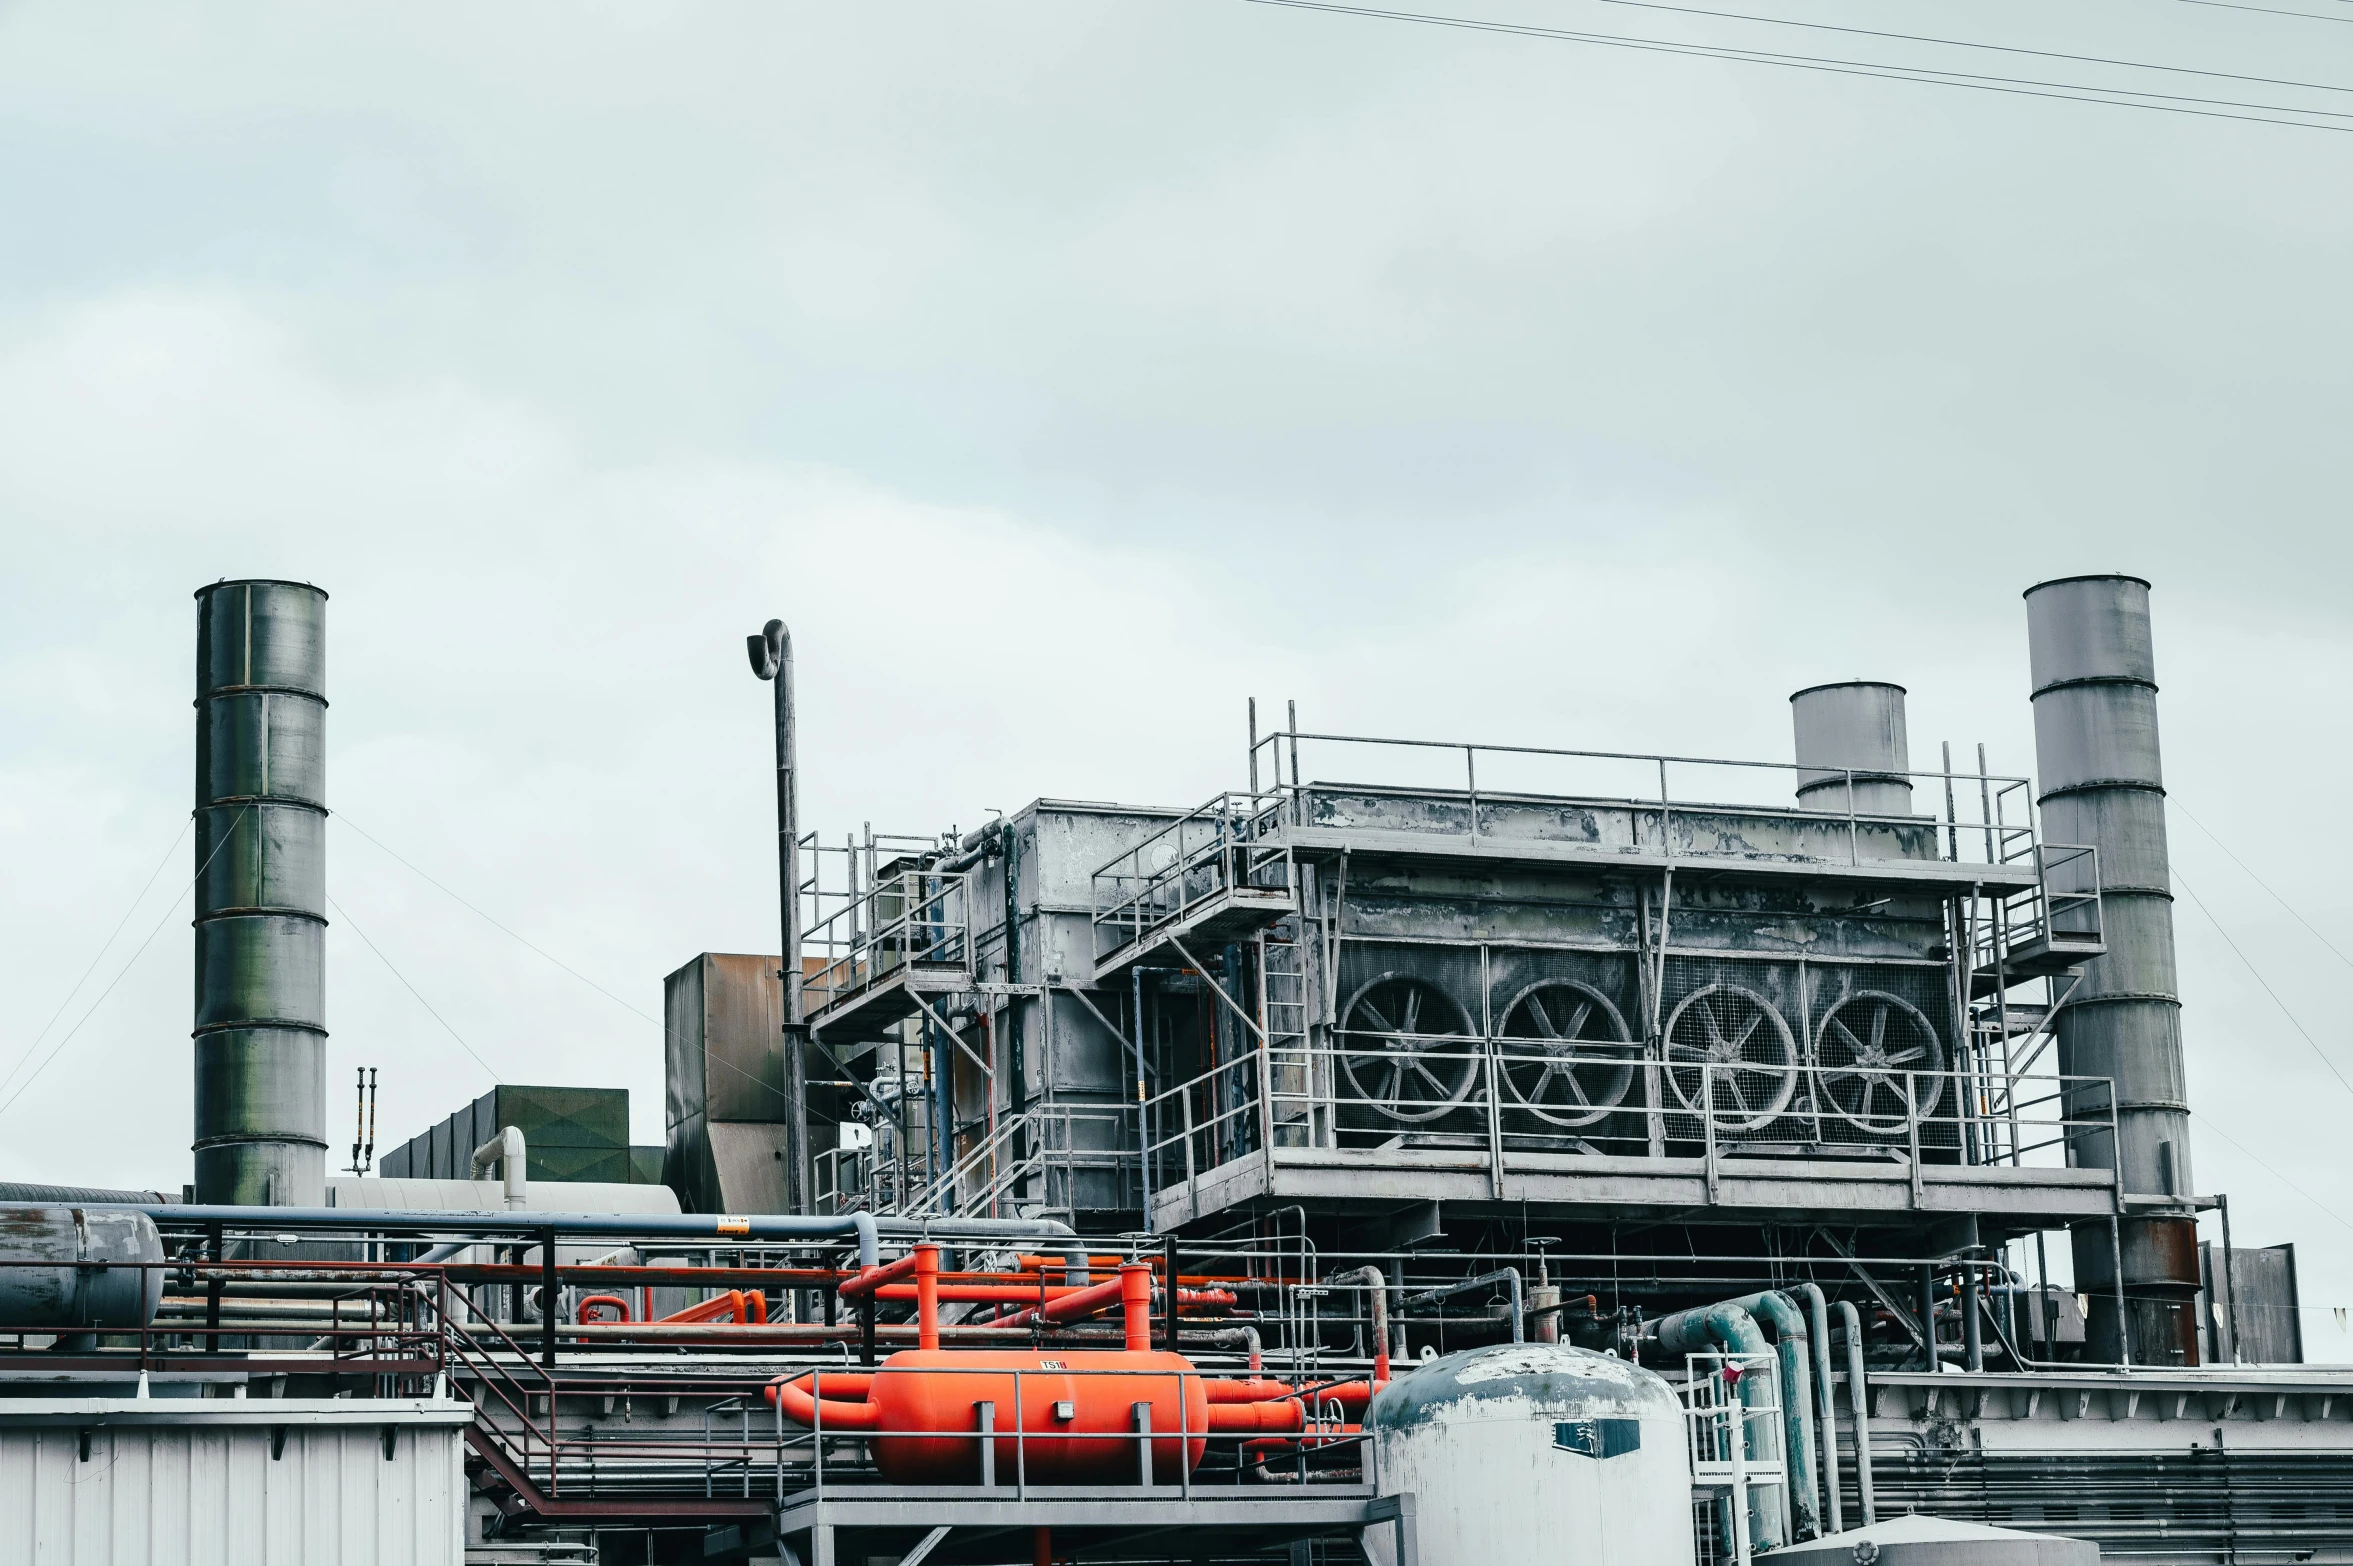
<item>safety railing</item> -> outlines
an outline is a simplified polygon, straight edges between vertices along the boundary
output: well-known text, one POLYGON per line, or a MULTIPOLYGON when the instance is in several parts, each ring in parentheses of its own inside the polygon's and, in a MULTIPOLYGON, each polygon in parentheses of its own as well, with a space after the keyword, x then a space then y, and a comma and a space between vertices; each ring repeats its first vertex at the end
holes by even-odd
POLYGON ((1695 858, 1780 859, 1847 864, 1915 860, 2010 866, 2032 850, 2036 835, 2030 779, 1948 770, 1878 771, 1708 757, 1409 739, 1285 730, 1254 738, 1250 754, 1251 791, 1235 807, 1256 818, 1268 812, 1295 828, 1388 828, 1409 834, 1499 843, 1548 838, 1608 851, 1695 858), (1887 783, 1908 786, 1911 808, 1897 812, 1864 808, 1869 789, 1887 783), (1307 781, 1326 758, 1338 758, 1350 782, 1307 781), (1819 794, 1821 806, 1789 803, 1800 785, 1819 794), (1406 801, 1409 810, 1382 810, 1384 797, 1406 801), (1595 807, 1564 818, 1562 805, 1595 807), (1624 816, 1613 825, 1592 816, 1624 816))
POLYGON ((2096 845, 2026 844, 2011 854, 2011 862, 2030 860, 2037 873, 2032 887, 1989 900, 1990 915, 1980 919, 1973 933, 1971 955, 1976 972, 1996 975, 2016 954, 2042 947, 2062 955, 2070 948, 2095 954, 2104 943, 2100 870, 2096 845))
POLYGON ((817 1211, 829 1214, 861 1210, 889 1216, 934 1215, 1000 1216, 1036 1207, 1039 1215, 1071 1218, 1078 1208, 1120 1205, 1135 1188, 1134 1107, 1122 1105, 1044 1104, 1002 1118, 970 1141, 944 1171, 909 1168, 903 1178, 876 1149, 838 1149, 818 1156, 817 1211), (1072 1194, 1081 1181, 1098 1174, 1113 1199, 1081 1203, 1072 1194))
POLYGON ((813 1024, 822 1026, 829 1012, 838 1012, 878 985, 915 967, 943 969, 970 974, 973 956, 970 872, 908 870, 881 876, 872 885, 803 934, 804 1010, 813 1024))
POLYGON ((1266 1050, 1239 1057, 1148 1098, 1143 1106, 1147 1195, 1187 1183, 1264 1145, 1371 1150, 1454 1148, 1500 1159, 1513 1154, 1600 1154, 1653 1159, 1732 1154, 1748 1149, 1839 1159, 1901 1156, 1913 1164, 2064 1166, 2084 1162, 2085 1148, 2116 1135, 2115 1095, 2110 1078, 1976 1069, 1921 1071, 1875 1061, 1870 1041, 1841 1061, 1818 1057, 1787 1065, 1711 1060, 1695 1052, 1660 1055, 1639 1045, 1539 1044, 1527 1039, 1397 1034, 1376 1048, 1266 1050))
POLYGON ((1274 800, 1226 792, 1165 826, 1094 872, 1092 879, 1092 914, 1098 963, 1124 949, 1139 948, 1158 931, 1183 924, 1205 908, 1240 893, 1288 894, 1292 887, 1290 854, 1274 831, 1280 825, 1274 800))
POLYGON ((1777 1366, 1771 1354, 1724 1354, 1687 1355, 1682 1396, 1695 1502, 1711 1503, 1694 1511, 1714 1537, 1695 1541, 1718 1558, 1747 1566, 1756 1545, 1754 1525, 1760 1512, 1777 1519, 1783 1510, 1790 1477, 1779 1439, 1781 1394, 1777 1366))

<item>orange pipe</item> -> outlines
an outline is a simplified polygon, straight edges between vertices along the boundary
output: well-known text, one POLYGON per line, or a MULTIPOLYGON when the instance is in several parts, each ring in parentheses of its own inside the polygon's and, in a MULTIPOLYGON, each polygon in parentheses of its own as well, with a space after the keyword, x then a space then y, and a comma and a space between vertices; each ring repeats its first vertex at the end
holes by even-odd
POLYGON ((593 1294, 581 1299, 575 1309, 575 1324, 585 1323, 592 1308, 609 1306, 618 1312, 617 1322, 628 1323, 632 1318, 627 1302, 620 1296, 612 1294, 593 1294))
POLYGON ((740 1324, 746 1321, 748 1309, 743 1291, 730 1290, 716 1295, 708 1300, 661 1318, 663 1323, 686 1324, 727 1320, 740 1324))
POLYGON ((1152 1289, 1152 1274, 1148 1264, 1132 1264, 1122 1267, 1118 1281, 1123 1317, 1124 1348, 1131 1353, 1148 1352, 1151 1346, 1150 1308, 1152 1289))
POLYGON ((915 1274, 919 1268, 919 1259, 924 1250, 930 1250, 933 1258, 933 1271, 937 1271, 937 1247, 918 1247, 914 1251, 886 1265, 866 1268, 840 1284, 837 1292, 843 1299, 854 1299, 885 1283, 897 1281, 915 1274))
POLYGON ((764 1398, 779 1407, 785 1416, 812 1428, 821 1427, 827 1431, 867 1432, 879 1429, 882 1410, 866 1400, 873 1378, 871 1373, 840 1372, 836 1373, 810 1372, 796 1378, 778 1378, 764 1390, 764 1398), (820 1397, 802 1383, 813 1380, 819 1392, 828 1389, 828 1383, 839 1383, 842 1389, 855 1394, 857 1401, 820 1397))
POLYGON ((914 1253, 918 1323, 918 1347, 922 1350, 936 1350, 939 1344, 938 1298, 939 1247, 930 1245, 916 1247, 914 1253))
POLYGON ((1305 1406, 1295 1399, 1289 1399, 1236 1403, 1218 1403, 1213 1392, 1209 1415, 1210 1433, 1214 1435, 1247 1433, 1254 1434, 1286 1433, 1302 1431, 1307 1423, 1305 1406))

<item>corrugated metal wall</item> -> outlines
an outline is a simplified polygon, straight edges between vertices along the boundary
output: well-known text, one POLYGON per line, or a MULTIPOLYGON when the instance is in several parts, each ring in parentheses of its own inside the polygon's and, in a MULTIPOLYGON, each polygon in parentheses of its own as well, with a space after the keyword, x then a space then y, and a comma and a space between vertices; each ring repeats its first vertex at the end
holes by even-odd
POLYGON ((347 1422, 287 1424, 280 1456, 272 1458, 273 1426, 262 1423, 96 1423, 0 1427, 0 1561, 77 1566, 463 1566, 466 1502, 460 1424, 393 1424, 389 1459, 382 1427, 347 1422))

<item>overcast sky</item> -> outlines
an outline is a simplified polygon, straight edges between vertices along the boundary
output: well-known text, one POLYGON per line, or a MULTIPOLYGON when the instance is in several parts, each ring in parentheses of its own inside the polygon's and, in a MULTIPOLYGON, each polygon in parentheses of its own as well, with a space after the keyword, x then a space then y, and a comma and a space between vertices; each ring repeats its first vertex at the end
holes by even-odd
MULTIPOLYGON (((744 667, 742 635, 777 614, 797 633, 809 823, 929 833, 1044 794, 1186 804, 1242 781, 1244 700, 1298 698, 1305 723, 1417 736, 1787 758, 1790 690, 1857 675, 1908 684, 1916 764, 1985 742, 1997 771, 2032 769, 2021 589, 2050 574, 2123 569, 2152 578, 2177 868, 2205 905, 2179 904, 2199 1188, 2232 1192, 2241 1243, 2302 1242, 2309 1301, 2353 1302, 2342 1175, 2353 1039, 2353 854, 2340 826, 2353 611, 2347 607, 2353 136, 1212 0, 1157 4, 266 6, 0 4, 0 975, 0 1066, 49 1063, 0 1118, 0 1177, 179 1186, 187 1171, 192 598, 221 575, 303 577, 330 589, 330 1134, 342 1137, 353 1065, 379 1065, 387 1146, 503 1078, 627 1085, 639 1140, 661 1137, 660 979, 697 951, 774 949, 768 695, 744 667), (434 890, 355 826, 628 1002, 617 1005, 434 890)), ((2321 20, 2165 0, 1750 0, 1757 14, 2353 88, 2353 7, 2280 0, 2321 20)), ((1450 14, 2268 104, 2353 110, 2348 96, 1561 0, 1451 0, 1450 14)), ((2353 1353, 2325 1310, 2306 1319, 2316 1352, 2353 1353)))

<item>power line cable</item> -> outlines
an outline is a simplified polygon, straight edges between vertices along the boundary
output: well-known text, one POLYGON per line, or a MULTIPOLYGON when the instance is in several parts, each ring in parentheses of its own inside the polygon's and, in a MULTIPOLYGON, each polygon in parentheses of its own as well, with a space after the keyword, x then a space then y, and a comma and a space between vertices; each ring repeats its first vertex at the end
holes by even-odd
MULTIPOLYGON (((339 811, 334 817, 398 863, 478 917, 545 960, 634 1015, 661 1028, 666 1042, 678 1042, 682 1036, 663 1019, 654 1017, 511 928, 428 873, 358 825, 349 815, 339 811)), ((719 1056, 705 1053, 706 1061, 761 1087, 776 1090, 776 1084, 719 1056)), ((804 1105, 808 1113, 820 1120, 830 1120, 815 1105, 804 1105)), ((831 1057, 831 1050, 812 1035, 812 1040, 831 1057)))
POLYGON ((2353 1221, 2349 1221, 2327 1206, 2309 1192, 2268 1163, 2222 1129, 2210 1116, 2193 1109, 2189 1112, 2200 1124, 2213 1131, 2242 1155, 2341 1226, 2353 1229, 2353 1221))
POLYGON ((97 968, 129 922, 185 837, 193 818, 192 814, 189 821, 184 821, 171 844, 105 941, 42 1028, 27 1045, 5 1076, 0 1076, 0 1090, 4 1090, 33 1054, 97 968))
POLYGON ((2233 3, 2229 0, 2179 0, 2179 2, 2209 8, 2223 9, 2335 23, 2353 21, 2351 18, 2233 3))
POLYGON ((329 893, 328 902, 392 974, 483 1069, 490 1074, 494 1083, 498 1080, 498 1073, 400 971, 341 904, 329 893))
MULTIPOLYGON (((2353 93, 2353 87, 2235 73, 2141 61, 1840 25, 1664 3, 1664 0, 1591 0, 1591 3, 1676 14, 1696 16, 1947 47, 2208 78, 2339 93, 2353 93)), ((2319 17, 2320 20, 2343 21, 2349 18, 2319 17)))
POLYGON ((334 818, 444 894, 523 946, 633 1014, 667 1028, 665 1023, 613 992, 514 930, 456 892, 366 831, 340 810, 334 818))
POLYGON ((1246 0, 1250 3, 1329 14, 1408 22, 1454 29, 1568 42, 1866 78, 1953 87, 2012 96, 2130 108, 2179 115, 2351 134, 2353 125, 2323 123, 2346 115, 2288 105, 2199 98, 2085 84, 1996 76, 1833 57, 1790 54, 1627 35, 1585 32, 1496 21, 1341 4, 1328 0, 1246 0), (2225 112, 2232 109, 2261 110, 2256 113, 2225 112))
MULTIPOLYGON (((176 897, 137 949, 76 1023, 6 1101, 0 1104, 0 1115, 4 1115, 60 1055, 135 966, 179 905, 176 897)), ((211 864, 234 838, 251 812, 252 806, 243 806, 182 892, 182 896, 195 887, 211 864)))
POLYGON ((2179 801, 2178 797, 2168 795, 2168 805, 2177 810, 2308 931, 2348 967, 2353 967, 2353 960, 2249 866, 2179 801))
POLYGON ((2353 1093, 2353 1079, 2348 1079, 2291 1010, 2283 999, 2176 868, 2172 879, 2206 917, 2291 1024, 2349 1093, 2353 1093))

